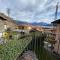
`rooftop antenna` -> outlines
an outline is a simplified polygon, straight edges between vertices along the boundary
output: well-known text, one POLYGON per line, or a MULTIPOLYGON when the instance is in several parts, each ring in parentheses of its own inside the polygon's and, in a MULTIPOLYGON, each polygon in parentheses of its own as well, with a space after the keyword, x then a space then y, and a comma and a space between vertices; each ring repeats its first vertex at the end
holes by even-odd
POLYGON ((57 19, 57 15, 58 11, 59 0, 58 1, 56 7, 55 17, 54 21, 55 20, 57 19))

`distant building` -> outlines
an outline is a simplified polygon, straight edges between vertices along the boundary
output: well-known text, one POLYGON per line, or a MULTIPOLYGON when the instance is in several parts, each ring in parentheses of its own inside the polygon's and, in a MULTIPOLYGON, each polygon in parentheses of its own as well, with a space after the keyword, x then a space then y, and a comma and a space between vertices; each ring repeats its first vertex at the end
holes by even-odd
POLYGON ((42 32, 45 30, 40 26, 32 26, 32 29, 35 30, 42 32))
POLYGON ((53 28, 48 28, 44 27, 43 30, 44 28, 44 32, 48 33, 52 33, 55 34, 55 30, 57 29, 53 28))
POLYGON ((55 45, 55 51, 59 53, 60 55, 60 19, 57 20, 52 22, 56 29, 55 35, 56 33, 56 38, 55 38, 57 42, 55 45))

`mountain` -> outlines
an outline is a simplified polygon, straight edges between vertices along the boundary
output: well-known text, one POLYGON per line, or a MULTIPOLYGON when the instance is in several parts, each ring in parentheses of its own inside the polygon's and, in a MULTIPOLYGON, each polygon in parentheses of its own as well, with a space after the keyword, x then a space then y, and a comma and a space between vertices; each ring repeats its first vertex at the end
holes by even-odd
POLYGON ((20 21, 15 20, 15 23, 19 25, 24 24, 28 25, 29 24, 35 26, 50 26, 52 25, 44 22, 40 22, 36 23, 36 22, 31 23, 20 21))
POLYGON ((32 25, 37 26, 50 26, 52 25, 44 22, 38 22, 40 23, 33 22, 35 23, 31 23, 32 25))

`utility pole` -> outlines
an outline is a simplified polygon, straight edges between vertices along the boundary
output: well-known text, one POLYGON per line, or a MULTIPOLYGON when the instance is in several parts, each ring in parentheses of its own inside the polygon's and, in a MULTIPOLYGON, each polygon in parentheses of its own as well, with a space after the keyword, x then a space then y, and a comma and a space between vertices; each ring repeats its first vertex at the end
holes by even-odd
POLYGON ((7 13, 9 17, 10 14, 10 8, 7 8, 7 13))
POLYGON ((58 8, 59 2, 58 0, 56 7, 55 18, 54 20, 58 19, 57 18, 58 8))

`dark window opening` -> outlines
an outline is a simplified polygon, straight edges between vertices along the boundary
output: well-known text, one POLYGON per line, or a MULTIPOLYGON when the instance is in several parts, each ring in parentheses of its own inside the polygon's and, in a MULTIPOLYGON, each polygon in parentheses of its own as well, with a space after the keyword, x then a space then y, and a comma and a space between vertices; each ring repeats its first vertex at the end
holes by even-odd
POLYGON ((2 20, 6 20, 6 19, 0 16, 1 21, 2 20))

